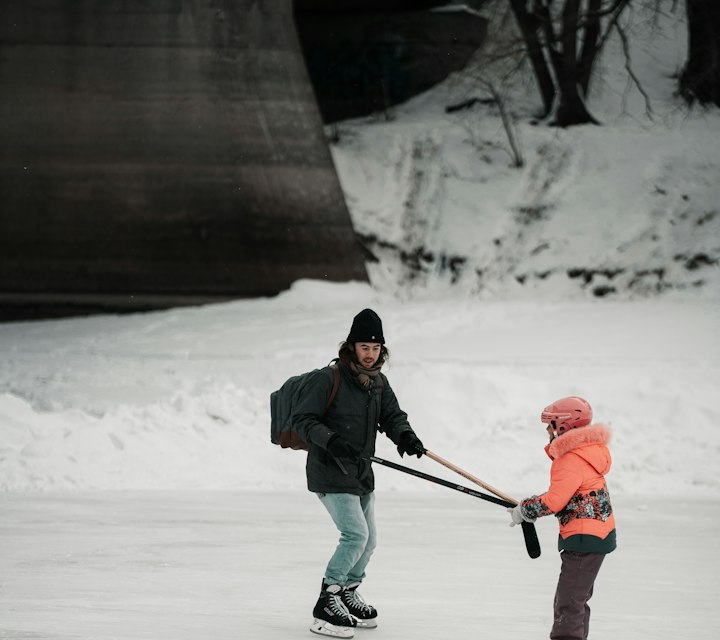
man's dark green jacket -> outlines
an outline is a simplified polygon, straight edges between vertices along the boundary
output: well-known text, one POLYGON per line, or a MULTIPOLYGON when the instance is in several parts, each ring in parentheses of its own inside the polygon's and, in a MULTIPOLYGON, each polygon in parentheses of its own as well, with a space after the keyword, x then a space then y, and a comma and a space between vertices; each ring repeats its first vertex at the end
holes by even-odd
POLYGON ((309 446, 306 468, 307 486, 310 491, 321 493, 346 493, 364 495, 374 490, 374 478, 371 463, 363 458, 374 455, 377 431, 383 432, 397 445, 403 432, 412 430, 407 419, 407 414, 400 409, 397 399, 384 374, 380 373, 381 380, 375 379, 370 390, 364 389, 344 362, 337 361, 340 372, 340 384, 335 399, 323 418, 323 413, 333 385, 333 371, 328 366, 313 373, 305 385, 302 398, 295 409, 294 423, 299 434, 309 446), (328 441, 336 433, 359 452, 356 458, 339 458, 347 473, 343 473, 340 466, 326 450, 328 441))

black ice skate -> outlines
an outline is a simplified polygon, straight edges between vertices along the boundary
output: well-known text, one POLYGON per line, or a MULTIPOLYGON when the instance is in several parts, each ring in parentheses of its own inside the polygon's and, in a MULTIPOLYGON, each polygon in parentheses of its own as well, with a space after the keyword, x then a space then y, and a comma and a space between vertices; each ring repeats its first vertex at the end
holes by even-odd
POLYGON ((350 638, 354 637, 353 628, 357 626, 357 619, 349 612, 342 599, 343 588, 339 585, 328 585, 323 583, 320 596, 313 610, 314 621, 309 630, 315 633, 337 638, 350 638))
POLYGON ((348 585, 341 593, 341 598, 346 607, 351 615, 357 619, 357 628, 377 628, 377 610, 365 602, 357 590, 361 583, 357 582, 348 585))

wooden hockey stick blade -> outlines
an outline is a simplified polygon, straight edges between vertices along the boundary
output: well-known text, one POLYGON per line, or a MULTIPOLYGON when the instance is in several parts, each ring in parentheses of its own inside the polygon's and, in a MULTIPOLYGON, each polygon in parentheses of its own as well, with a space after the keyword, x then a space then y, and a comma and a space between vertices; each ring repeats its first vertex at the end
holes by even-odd
POLYGON ((541 550, 534 523, 530 522, 522 522, 522 529, 527 552, 530 558, 535 559, 541 555, 541 550))

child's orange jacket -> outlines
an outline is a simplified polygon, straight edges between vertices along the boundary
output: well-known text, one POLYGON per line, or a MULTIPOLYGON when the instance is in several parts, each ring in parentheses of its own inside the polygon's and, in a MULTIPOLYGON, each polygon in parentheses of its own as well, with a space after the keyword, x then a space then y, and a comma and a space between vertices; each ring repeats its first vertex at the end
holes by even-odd
POLYGON ((559 520, 560 534, 558 545, 559 550, 608 553, 616 548, 615 522, 605 478, 611 467, 611 457, 607 445, 610 439, 610 430, 606 425, 597 424, 573 429, 554 439, 545 449, 552 461, 550 487, 546 493, 528 498, 521 502, 522 511, 527 517, 536 518, 554 513, 559 520))

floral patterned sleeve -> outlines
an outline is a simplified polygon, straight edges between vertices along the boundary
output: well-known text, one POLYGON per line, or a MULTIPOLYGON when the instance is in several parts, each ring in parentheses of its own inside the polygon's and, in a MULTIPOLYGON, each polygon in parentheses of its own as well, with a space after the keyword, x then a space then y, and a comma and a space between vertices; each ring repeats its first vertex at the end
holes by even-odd
POLYGON ((550 515, 554 512, 542 501, 543 495, 539 496, 532 496, 521 501, 521 510, 526 517, 534 519, 544 516, 550 515))

